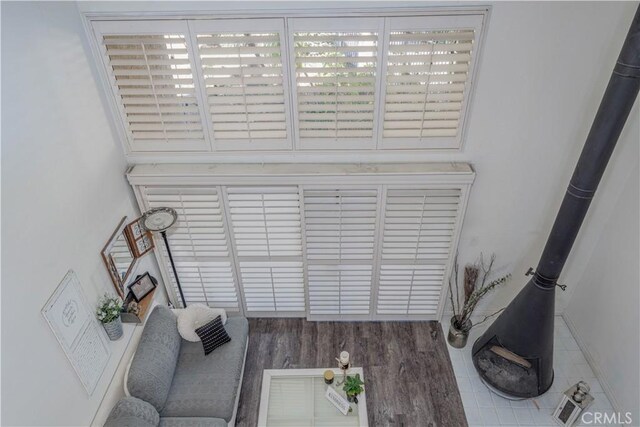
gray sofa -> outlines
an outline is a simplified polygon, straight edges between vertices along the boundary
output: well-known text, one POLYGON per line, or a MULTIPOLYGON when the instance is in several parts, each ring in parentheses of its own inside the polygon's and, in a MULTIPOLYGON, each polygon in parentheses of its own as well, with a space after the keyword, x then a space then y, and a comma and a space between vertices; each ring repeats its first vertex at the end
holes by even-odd
POLYGON ((229 317, 224 327, 232 340, 205 356, 201 342, 190 342, 182 339, 178 332, 176 315, 167 307, 157 306, 149 316, 130 367, 126 384, 130 396, 121 399, 112 410, 104 427, 206 427, 223 427, 234 425, 248 342, 248 323, 245 317, 229 317))

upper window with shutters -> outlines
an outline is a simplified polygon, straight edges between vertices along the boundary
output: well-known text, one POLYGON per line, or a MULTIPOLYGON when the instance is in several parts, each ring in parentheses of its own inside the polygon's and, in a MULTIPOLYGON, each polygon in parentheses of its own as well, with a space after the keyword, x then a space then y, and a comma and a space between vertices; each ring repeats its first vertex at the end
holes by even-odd
POLYGON ((457 149, 461 148, 486 10, 419 16, 286 17, 262 19, 172 19, 135 21, 91 20, 93 31, 126 142, 127 154, 180 153, 269 152, 357 150, 402 150, 457 149))

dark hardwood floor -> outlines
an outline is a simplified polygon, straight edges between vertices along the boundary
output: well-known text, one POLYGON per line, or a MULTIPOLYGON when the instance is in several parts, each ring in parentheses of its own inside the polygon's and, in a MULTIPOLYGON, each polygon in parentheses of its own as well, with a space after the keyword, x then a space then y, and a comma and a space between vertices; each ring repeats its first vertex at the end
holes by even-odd
POLYGON ((437 322, 310 322, 303 319, 250 319, 250 339, 236 425, 241 426, 253 426, 257 425, 263 369, 334 367, 336 363, 334 359, 341 350, 350 351, 354 366, 363 366, 367 401, 369 426, 402 426, 413 427, 444 426, 449 427, 468 426, 441 328, 437 322))

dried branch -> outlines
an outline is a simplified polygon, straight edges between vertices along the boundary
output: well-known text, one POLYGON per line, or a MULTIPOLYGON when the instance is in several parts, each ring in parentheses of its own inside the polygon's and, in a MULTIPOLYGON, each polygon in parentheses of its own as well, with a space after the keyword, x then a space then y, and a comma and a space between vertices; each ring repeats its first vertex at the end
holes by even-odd
POLYGON ((453 294, 453 287, 452 282, 453 278, 453 274, 449 276, 449 292, 451 303, 453 313, 455 318, 457 315, 458 314, 455 306, 453 294))
POLYGON ((456 301, 458 301, 458 315, 460 315, 462 310, 462 306, 461 308, 459 301, 460 292, 459 294, 458 281, 458 272, 459 268, 458 263, 458 254, 457 252, 454 261, 454 281, 456 289, 456 301))
POLYGON ((490 318, 500 313, 505 310, 506 307, 504 307, 499 310, 491 314, 486 316, 479 322, 475 324, 473 324, 471 328, 475 327, 483 323, 490 318))
POLYGON ((464 305, 466 305, 470 297, 474 291, 476 286, 477 281, 479 272, 479 268, 475 265, 466 265, 464 272, 464 305))
POLYGON ((481 289, 485 286, 487 278, 488 278, 492 270, 494 262, 496 257, 494 253, 491 256, 490 261, 488 266, 486 266, 484 260, 483 255, 481 252, 479 264, 481 269, 482 269, 483 274, 482 275, 481 285, 480 285, 479 289, 481 289))
MULTIPOLYGON (((464 273, 463 294, 463 302, 460 301, 461 295, 459 289, 459 279, 458 274, 459 270, 458 259, 458 254, 456 254, 452 269, 453 269, 448 281, 449 287, 449 294, 454 317, 455 327, 462 327, 470 318, 478 303, 488 292, 505 283, 510 279, 511 275, 508 274, 497 279, 489 281, 495 261, 495 254, 492 255, 488 263, 485 263, 482 253, 478 262, 465 266, 464 273), (477 285, 480 280, 480 286, 477 285)), ((479 324, 502 311, 501 310, 484 318, 479 324)))

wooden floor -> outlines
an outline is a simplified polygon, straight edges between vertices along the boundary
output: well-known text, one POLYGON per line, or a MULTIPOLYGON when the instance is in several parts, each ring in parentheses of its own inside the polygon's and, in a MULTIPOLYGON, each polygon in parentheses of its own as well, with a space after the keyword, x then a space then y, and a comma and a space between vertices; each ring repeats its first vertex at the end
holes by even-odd
POLYGON ((334 359, 341 350, 349 351, 354 365, 364 367, 364 373, 369 426, 404 426, 411 427, 444 426, 449 427, 468 426, 441 328, 437 322, 311 322, 301 319, 250 319, 250 337, 236 426, 253 426, 257 425, 263 369, 334 367, 336 363, 334 359))

